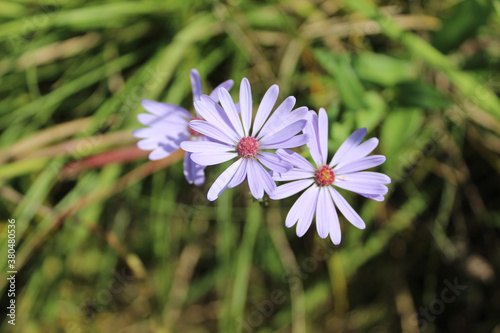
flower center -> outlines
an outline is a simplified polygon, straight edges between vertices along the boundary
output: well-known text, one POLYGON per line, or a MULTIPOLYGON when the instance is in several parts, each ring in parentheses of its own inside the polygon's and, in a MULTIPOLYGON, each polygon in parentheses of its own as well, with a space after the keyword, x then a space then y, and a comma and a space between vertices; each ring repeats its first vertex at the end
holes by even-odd
MULTIPOLYGON (((188 132, 193 136, 198 136, 202 135, 202 134, 194 130, 188 125, 188 132)), ((190 120, 204 120, 203 118, 199 117, 195 117, 190 120)))
POLYGON ((316 170, 314 179, 315 179, 316 184, 319 186, 325 186, 330 185, 334 182, 335 178, 335 175, 332 169, 326 165, 323 166, 316 170))
POLYGON ((259 149, 259 144, 258 140, 253 137, 245 137, 241 139, 236 148, 237 153, 244 158, 256 157, 255 156, 259 149))

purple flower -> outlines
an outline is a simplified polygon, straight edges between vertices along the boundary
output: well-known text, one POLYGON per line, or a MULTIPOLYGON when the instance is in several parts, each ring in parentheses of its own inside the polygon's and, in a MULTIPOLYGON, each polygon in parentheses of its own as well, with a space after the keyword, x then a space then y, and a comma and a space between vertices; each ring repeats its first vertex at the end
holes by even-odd
POLYGON ((365 229, 365 223, 361 218, 340 194, 335 187, 351 191, 374 200, 383 201, 389 189, 384 185, 391 182, 389 177, 381 173, 362 171, 379 165, 385 161, 385 157, 381 155, 366 156, 378 146, 378 139, 372 138, 360 144, 367 132, 365 128, 358 129, 342 144, 333 157, 330 163, 326 165, 328 150, 328 118, 324 109, 320 109, 319 116, 313 111, 309 111, 309 121, 304 131, 310 138, 308 146, 316 167, 297 153, 287 150, 280 149, 276 152, 283 160, 293 164, 293 169, 283 174, 274 174, 274 179, 278 181, 293 181, 277 187, 271 198, 276 200, 288 197, 301 191, 306 190, 297 200, 290 210, 286 218, 286 226, 291 227, 298 222, 296 230, 298 237, 303 236, 310 226, 315 214, 317 231, 321 238, 326 238, 329 234, 334 244, 338 245, 341 240, 341 233, 338 216, 335 207, 337 207, 350 223, 360 229, 365 229))
POLYGON ((208 192, 207 197, 210 201, 216 200, 226 188, 232 188, 242 183, 247 177, 250 190, 254 198, 259 199, 263 197, 264 193, 272 194, 276 186, 270 174, 264 167, 278 173, 286 172, 292 167, 284 162, 275 154, 263 150, 274 150, 280 148, 291 148, 301 146, 307 142, 307 135, 303 134, 297 135, 303 129, 307 122, 305 117, 309 111, 305 106, 292 111, 295 104, 295 98, 290 96, 270 115, 278 97, 279 87, 275 85, 268 89, 259 106, 252 125, 252 99, 251 88, 248 81, 245 77, 240 84, 240 98, 241 120, 238 114, 237 109, 231 97, 226 89, 222 88, 217 92, 222 107, 207 96, 202 96, 200 100, 195 102, 195 109, 206 121, 193 120, 189 123, 192 129, 210 138, 212 142, 207 141, 197 142, 191 141, 181 143, 181 148, 191 153, 191 159, 196 163, 202 165, 216 165, 237 158, 235 162, 224 171, 215 181, 208 192))
MULTIPOLYGON (((187 140, 198 141, 207 141, 208 139, 199 133, 189 128, 188 124, 191 119, 202 119, 198 113, 194 117, 185 109, 176 105, 148 100, 142 100, 141 104, 149 113, 139 114, 137 118, 139 122, 149 127, 139 129, 134 131, 133 135, 138 138, 143 139, 137 143, 138 148, 145 150, 153 150, 149 156, 150 160, 156 160, 164 158, 168 156, 180 147, 180 143, 187 140)), ((194 163, 190 157, 191 153, 187 152, 184 159, 184 174, 188 182, 197 186, 201 186, 205 180, 204 171, 205 167, 194 163)), ((190 76, 194 101, 199 100, 202 95, 202 87, 199 74, 196 69, 191 69, 190 76)), ((218 92, 221 88, 230 89, 233 84, 233 80, 228 80, 217 86, 209 96, 214 102, 218 102, 218 92)))

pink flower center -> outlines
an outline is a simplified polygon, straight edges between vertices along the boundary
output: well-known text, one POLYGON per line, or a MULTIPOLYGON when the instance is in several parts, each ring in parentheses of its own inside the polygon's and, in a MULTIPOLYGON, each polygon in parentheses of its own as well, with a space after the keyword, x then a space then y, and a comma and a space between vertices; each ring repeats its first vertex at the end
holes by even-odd
POLYGON ((258 140, 253 137, 245 137, 241 139, 236 148, 237 153, 244 158, 256 157, 255 156, 259 149, 259 144, 258 140))
MULTIPOLYGON (((188 132, 193 136, 198 136, 202 135, 202 134, 194 130, 188 125, 188 132)), ((204 120, 203 118, 199 117, 195 117, 190 120, 204 120)))
POLYGON ((315 175, 315 181, 318 186, 326 186, 330 185, 334 182, 335 178, 335 175, 333 171, 329 166, 325 165, 316 170, 315 175))

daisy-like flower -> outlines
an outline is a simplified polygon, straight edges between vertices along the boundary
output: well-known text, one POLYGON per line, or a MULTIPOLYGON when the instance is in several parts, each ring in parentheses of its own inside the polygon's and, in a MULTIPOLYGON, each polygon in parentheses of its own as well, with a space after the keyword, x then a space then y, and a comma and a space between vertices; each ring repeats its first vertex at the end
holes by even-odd
MULTIPOLYGON (((167 103, 162 103, 150 100, 142 100, 141 104, 149 113, 139 114, 137 118, 139 122, 148 127, 139 129, 134 131, 133 135, 138 138, 143 139, 137 143, 138 148, 145 150, 153 150, 149 156, 149 160, 158 160, 168 156, 180 147, 180 143, 187 140, 198 141, 208 141, 206 137, 191 129, 188 125, 189 121, 193 119, 203 119, 197 112, 195 118, 185 109, 179 106, 167 103)), ((190 157, 191 153, 187 152, 184 159, 184 174, 188 182, 197 186, 201 186, 205 181, 204 166, 194 163, 190 157)), ((192 69, 190 75, 193 97, 195 103, 202 95, 202 88, 200 76, 196 69, 192 69)), ((218 91, 222 88, 229 90, 233 85, 233 80, 227 80, 216 87, 209 96, 214 102, 218 102, 218 91)))
POLYGON ((279 186, 270 198, 276 200, 288 197, 306 189, 293 205, 286 218, 286 226, 291 227, 298 222, 296 232, 299 237, 303 236, 310 226, 315 214, 317 231, 321 238, 325 238, 329 235, 334 244, 338 245, 341 240, 341 231, 336 206, 349 222, 359 229, 365 229, 365 224, 362 219, 335 188, 339 188, 354 192, 368 198, 382 202, 389 189, 384 185, 391 182, 390 178, 382 173, 362 171, 379 165, 385 161, 385 157, 381 155, 366 156, 378 146, 378 138, 372 138, 360 144, 367 132, 365 128, 358 129, 343 143, 334 155, 329 164, 326 163, 328 151, 328 118, 324 109, 320 109, 319 116, 313 111, 309 111, 309 122, 303 132, 310 135, 308 146, 316 167, 297 153, 287 150, 280 149, 276 152, 282 159, 292 164, 294 168, 285 174, 274 174, 274 179, 278 181, 293 181, 279 186))
POLYGON ((204 141, 198 141, 182 142, 181 148, 191 153, 191 159, 196 163, 202 165, 216 165, 237 158, 235 162, 224 171, 215 181, 209 190, 207 196, 208 200, 213 201, 217 199, 226 188, 233 188, 240 184, 247 178, 250 190, 254 198, 259 199, 263 197, 264 193, 272 194, 276 187, 275 183, 266 168, 278 173, 286 172, 292 167, 284 162, 275 154, 263 150, 274 150, 280 148, 292 148, 304 145, 307 141, 307 135, 299 134, 307 123, 305 117, 309 111, 305 106, 292 111, 295 104, 295 98, 290 96, 270 115, 278 97, 279 87, 275 85, 268 89, 259 106, 252 125, 252 99, 251 88, 248 81, 245 77, 240 84, 240 98, 241 120, 233 101, 227 90, 223 88, 219 89, 218 96, 222 107, 207 96, 202 96, 200 100, 195 102, 195 109, 206 121, 192 120, 190 124, 191 129, 208 137, 214 142, 204 141))

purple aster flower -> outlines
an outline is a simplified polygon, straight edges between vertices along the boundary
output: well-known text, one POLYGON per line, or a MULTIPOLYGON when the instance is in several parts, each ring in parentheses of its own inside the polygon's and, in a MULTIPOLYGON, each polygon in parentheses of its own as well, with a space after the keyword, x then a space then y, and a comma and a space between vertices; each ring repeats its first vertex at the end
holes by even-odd
POLYGON ((264 193, 272 194, 276 187, 275 183, 266 168, 278 173, 287 172, 291 167, 288 163, 284 163, 276 154, 263 150, 274 150, 280 148, 291 148, 303 145, 307 142, 307 135, 299 134, 307 123, 305 117, 309 111, 305 106, 292 111, 295 104, 295 98, 290 96, 270 115, 278 97, 279 87, 275 85, 268 89, 259 106, 255 118, 252 124, 252 99, 251 88, 248 81, 245 77, 240 84, 240 98, 241 120, 238 114, 237 109, 227 90, 223 88, 219 89, 218 94, 221 106, 208 97, 202 96, 200 100, 195 102, 196 111, 207 121, 194 120, 190 121, 190 128, 210 138, 212 142, 207 141, 197 142, 193 141, 181 143, 181 148, 191 153, 191 159, 196 163, 202 165, 216 165, 237 158, 235 162, 224 171, 215 181, 208 192, 207 197, 210 201, 216 200, 226 188, 232 188, 242 183, 247 177, 250 190, 254 198, 259 199, 263 197, 264 193))
POLYGON ((329 234, 334 244, 338 245, 341 240, 341 231, 338 217, 335 206, 345 216, 347 220, 359 229, 365 229, 365 223, 361 218, 335 188, 348 190, 374 200, 383 201, 389 189, 384 185, 391 182, 390 178, 382 173, 362 171, 379 165, 385 161, 385 157, 381 155, 366 156, 378 146, 378 138, 372 138, 360 144, 367 132, 365 128, 358 129, 343 143, 334 155, 330 163, 326 164, 328 151, 328 118, 324 109, 320 109, 319 116, 313 111, 309 111, 309 121, 304 131, 310 138, 308 145, 312 157, 317 167, 315 167, 303 157, 296 153, 288 150, 278 149, 277 153, 283 160, 293 164, 293 169, 283 174, 274 174, 274 179, 278 181, 293 181, 279 186, 270 198, 276 200, 288 197, 301 191, 306 190, 297 200, 290 210, 286 218, 286 226, 291 227, 298 222, 296 232, 299 237, 303 236, 310 226, 315 214, 317 231, 321 238, 326 238, 329 234))
MULTIPOLYGON (((138 148, 145 150, 153 150, 149 156, 150 160, 156 160, 164 158, 168 156, 180 147, 180 143, 187 140, 198 141, 208 141, 207 137, 191 129, 188 125, 189 121, 193 119, 203 119, 197 112, 195 118, 185 109, 176 105, 148 100, 142 100, 141 104, 149 113, 139 114, 137 118, 139 122, 149 127, 139 129, 134 131, 133 135, 138 138, 143 139, 137 143, 138 148)), ((188 182, 197 186, 201 186, 205 181, 204 166, 194 163, 190 157, 191 153, 187 152, 184 159, 184 174, 188 182)), ((194 101, 199 100, 202 95, 202 88, 200 76, 196 69, 191 69, 190 76, 194 101)), ((218 103, 218 92, 221 88, 230 89, 233 84, 233 80, 227 80, 215 88, 208 98, 218 103)))

